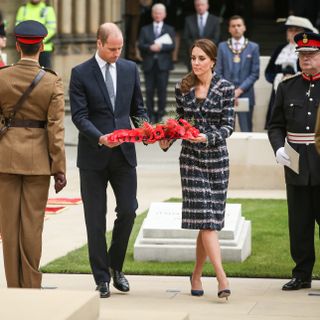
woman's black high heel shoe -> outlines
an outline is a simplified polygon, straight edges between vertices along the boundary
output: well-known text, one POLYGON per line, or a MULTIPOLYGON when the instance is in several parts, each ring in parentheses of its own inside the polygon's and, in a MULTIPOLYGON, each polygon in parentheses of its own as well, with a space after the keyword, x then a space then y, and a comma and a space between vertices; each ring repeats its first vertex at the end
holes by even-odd
POLYGON ((228 299, 228 298, 231 294, 231 290, 229 289, 222 289, 224 290, 220 290, 218 293, 218 298, 226 298, 227 301, 228 299))
MULTIPOLYGON (((195 290, 191 289, 191 295, 194 296, 203 296, 204 292, 204 290, 195 290)), ((192 274, 190 277, 190 282, 192 287, 192 274)))

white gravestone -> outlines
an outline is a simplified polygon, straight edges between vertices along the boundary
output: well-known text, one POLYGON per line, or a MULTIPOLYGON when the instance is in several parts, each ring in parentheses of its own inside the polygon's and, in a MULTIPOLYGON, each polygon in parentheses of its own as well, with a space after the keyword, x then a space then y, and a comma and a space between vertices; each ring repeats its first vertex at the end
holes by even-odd
MULTIPOLYGON (((191 261, 195 260, 195 246, 198 230, 181 229, 181 215, 182 203, 156 202, 151 204, 148 214, 142 225, 134 246, 134 259, 141 261, 191 261)), ((244 219, 241 215, 241 204, 227 204, 226 209, 225 222, 225 226, 219 233, 219 239, 223 261, 244 261, 251 253, 251 222, 244 219)))

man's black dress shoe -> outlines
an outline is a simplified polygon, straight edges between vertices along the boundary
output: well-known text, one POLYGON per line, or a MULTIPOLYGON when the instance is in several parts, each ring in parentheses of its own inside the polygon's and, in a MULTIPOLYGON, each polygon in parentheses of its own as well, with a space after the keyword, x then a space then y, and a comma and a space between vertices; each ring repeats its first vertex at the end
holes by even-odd
POLYGON ((285 291, 296 290, 308 288, 311 288, 311 281, 304 281, 298 278, 293 278, 281 288, 285 291))
POLYGON ((123 272, 111 269, 110 268, 110 273, 112 277, 113 281, 113 286, 117 289, 123 292, 127 292, 130 290, 128 281, 125 277, 123 273, 123 272))
POLYGON ((100 292, 100 298, 106 298, 110 297, 109 283, 107 282, 103 282, 99 283, 96 289, 96 290, 100 292))

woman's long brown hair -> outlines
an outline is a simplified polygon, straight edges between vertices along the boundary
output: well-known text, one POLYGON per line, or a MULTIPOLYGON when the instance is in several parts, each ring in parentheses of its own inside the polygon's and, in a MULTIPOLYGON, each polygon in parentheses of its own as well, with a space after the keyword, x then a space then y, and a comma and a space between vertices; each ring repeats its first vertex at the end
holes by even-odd
MULTIPOLYGON (((192 53, 193 48, 197 47, 204 51, 205 53, 214 63, 215 65, 217 54, 217 48, 216 46, 211 40, 207 39, 200 39, 195 41, 191 48, 190 52, 192 53)), ((181 81, 181 91, 184 93, 188 92, 189 90, 197 84, 197 78, 195 74, 192 71, 186 75, 181 81)))

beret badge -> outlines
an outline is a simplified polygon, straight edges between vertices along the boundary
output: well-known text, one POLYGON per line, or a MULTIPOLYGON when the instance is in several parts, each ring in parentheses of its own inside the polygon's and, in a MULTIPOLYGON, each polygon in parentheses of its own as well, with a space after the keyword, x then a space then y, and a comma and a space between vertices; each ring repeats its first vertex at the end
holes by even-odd
POLYGON ((302 42, 305 44, 307 44, 309 40, 308 39, 307 34, 303 34, 303 37, 302 42))

